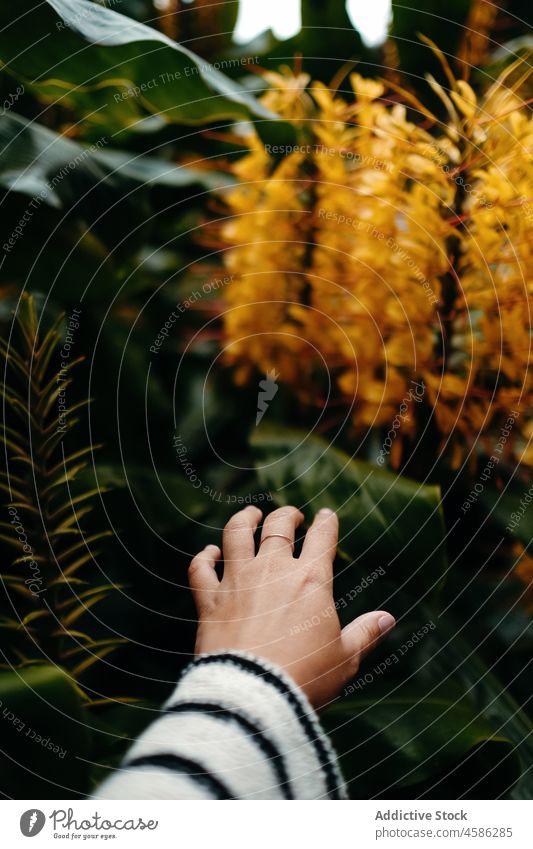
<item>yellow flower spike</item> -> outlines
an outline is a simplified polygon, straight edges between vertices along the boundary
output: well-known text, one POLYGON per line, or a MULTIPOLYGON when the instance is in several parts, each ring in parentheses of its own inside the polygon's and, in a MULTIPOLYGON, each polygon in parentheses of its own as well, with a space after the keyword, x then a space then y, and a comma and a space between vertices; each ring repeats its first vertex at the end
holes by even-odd
POLYGON ((456 91, 451 91, 450 96, 458 109, 469 119, 473 118, 476 113, 477 107, 477 101, 475 93, 468 83, 459 79, 456 83, 456 91))
POLYGON ((309 96, 305 93, 310 80, 309 74, 302 73, 294 76, 290 68, 283 66, 280 73, 269 71, 263 71, 263 77, 271 88, 261 98, 264 106, 284 118, 291 119, 296 122, 307 115, 309 104, 309 96))
POLYGON ((365 78, 355 72, 350 75, 350 82, 353 90, 358 99, 362 99, 375 100, 381 97, 385 91, 385 87, 383 83, 379 81, 365 78))
MULTIPOLYGON (((423 404, 432 408, 434 421, 455 468, 476 439, 489 446, 511 409, 533 407, 530 318, 533 313, 533 122, 517 92, 497 83, 479 103, 466 82, 453 80, 452 96, 442 91, 449 110, 449 122, 431 133, 408 118, 404 103, 385 104, 383 83, 351 74, 355 97, 348 102, 319 82, 307 90, 307 77, 267 76, 273 87, 264 97, 276 98, 296 128, 305 127, 304 144, 275 164, 256 134, 249 138, 250 151, 233 166, 240 183, 225 193, 229 219, 219 229, 225 250, 225 263, 236 279, 224 291, 226 362, 235 366, 238 380, 248 380, 254 369, 264 372, 273 367, 304 404, 317 403, 315 377, 327 368, 334 385, 335 403, 353 404, 353 429, 389 428, 415 379, 425 386, 423 404)), ((519 418, 508 446, 533 466, 533 449, 526 448, 528 421, 519 418)), ((418 404, 402 422, 402 436, 416 436, 418 404)), ((419 103, 426 124, 431 114, 419 103)))

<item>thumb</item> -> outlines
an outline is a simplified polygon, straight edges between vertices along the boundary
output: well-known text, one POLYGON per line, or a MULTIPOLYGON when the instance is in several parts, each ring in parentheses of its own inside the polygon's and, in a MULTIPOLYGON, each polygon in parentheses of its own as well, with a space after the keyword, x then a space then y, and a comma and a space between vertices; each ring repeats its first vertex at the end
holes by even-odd
POLYGON ((341 640, 345 657, 356 660, 358 664, 396 625, 394 617, 386 611, 375 611, 361 615, 344 628, 341 633, 341 640))

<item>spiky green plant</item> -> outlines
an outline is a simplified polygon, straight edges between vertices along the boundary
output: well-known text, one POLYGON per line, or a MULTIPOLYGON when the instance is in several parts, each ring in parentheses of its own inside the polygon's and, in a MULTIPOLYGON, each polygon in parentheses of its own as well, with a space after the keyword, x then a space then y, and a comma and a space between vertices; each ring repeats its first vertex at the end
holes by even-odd
POLYGON ((0 435, 3 453, 0 489, 5 498, 0 531, 0 539, 10 553, 8 568, 2 570, 3 591, 0 606, 0 627, 7 635, 1 660, 8 665, 50 661, 62 665, 76 681, 93 664, 113 650, 121 640, 101 638, 101 626, 94 627, 95 619, 87 612, 105 598, 117 586, 94 579, 100 572, 94 568, 97 544, 111 532, 85 533, 81 523, 93 508, 98 489, 83 485, 80 479, 94 446, 89 445, 72 451, 66 447, 68 434, 79 424, 79 414, 90 404, 88 399, 70 405, 67 418, 58 418, 59 402, 72 383, 72 372, 84 357, 62 361, 60 354, 65 316, 61 315, 43 332, 33 296, 23 296, 18 305, 9 341, 0 340, 0 353, 3 364, 3 425, 0 435), (98 636, 91 635, 90 629, 98 631, 98 636))

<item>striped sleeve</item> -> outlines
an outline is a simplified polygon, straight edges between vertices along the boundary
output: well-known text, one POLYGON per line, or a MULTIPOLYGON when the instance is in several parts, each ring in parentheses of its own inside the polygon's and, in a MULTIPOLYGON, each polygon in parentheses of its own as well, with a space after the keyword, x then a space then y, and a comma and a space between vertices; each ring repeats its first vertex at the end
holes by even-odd
POLYGON ((346 799, 346 793, 334 751, 322 730, 314 711, 303 693, 287 675, 262 659, 241 652, 201 655, 183 673, 174 692, 161 711, 161 715, 132 746, 123 764, 104 782, 95 795, 96 799, 346 799))

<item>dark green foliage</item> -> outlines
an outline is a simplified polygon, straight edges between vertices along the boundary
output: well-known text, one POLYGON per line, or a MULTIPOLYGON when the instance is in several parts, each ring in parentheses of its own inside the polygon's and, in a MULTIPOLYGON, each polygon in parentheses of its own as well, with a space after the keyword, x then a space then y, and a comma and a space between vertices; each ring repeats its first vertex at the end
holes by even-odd
POLYGON ((437 44, 451 63, 457 51, 464 35, 464 29, 473 0, 449 0, 444 14, 442 5, 435 0, 427 0, 417 7, 392 0, 393 15, 392 38, 399 54, 400 66, 411 84, 416 87, 424 84, 424 74, 429 73, 442 80, 442 71, 437 58, 427 44, 421 43, 419 36, 422 34, 437 44))
MULTIPOLYGON (((471 617, 468 630, 455 617, 445 589, 450 568, 447 564, 445 534, 438 488, 417 483, 352 458, 322 440, 301 433, 264 428, 253 439, 261 481, 275 493, 278 504, 297 503, 310 513, 327 504, 337 510, 340 520, 340 554, 335 574, 335 591, 340 619, 346 624, 368 609, 390 609, 401 623, 384 645, 370 656, 340 701, 325 712, 325 720, 344 763, 353 795, 363 798, 375 795, 393 798, 419 794, 432 798, 454 798, 457 786, 463 786, 473 799, 485 794, 532 793, 532 785, 528 768, 533 752, 529 739, 532 724, 466 638, 473 628, 471 617), (481 777, 488 764, 491 776, 488 786, 481 777)), ((458 592, 455 585, 449 597, 455 601, 458 592)), ((484 607, 477 590, 476 606, 484 607)))
POLYGON ((79 692, 61 668, 47 664, 41 664, 8 671, 0 671, 0 787, 3 793, 14 798, 51 799, 64 798, 81 798, 90 790, 89 769, 90 739, 79 692))
POLYGON ((45 101, 81 111, 88 122, 101 129, 103 120, 106 135, 131 127, 141 118, 153 116, 156 125, 166 122, 194 124, 219 120, 244 119, 254 115, 263 118, 273 117, 241 88, 208 66, 188 49, 174 42, 157 30, 131 19, 108 7, 98 7, 87 0, 53 0, 25 2, 35 31, 49 33, 47 40, 33 45, 29 52, 24 49, 29 35, 25 16, 15 14, 14 2, 10 1, 0 7, 0 54, 6 58, 10 74, 24 78, 29 89, 45 101), (53 79, 49 74, 50 67, 54 68, 53 79))

